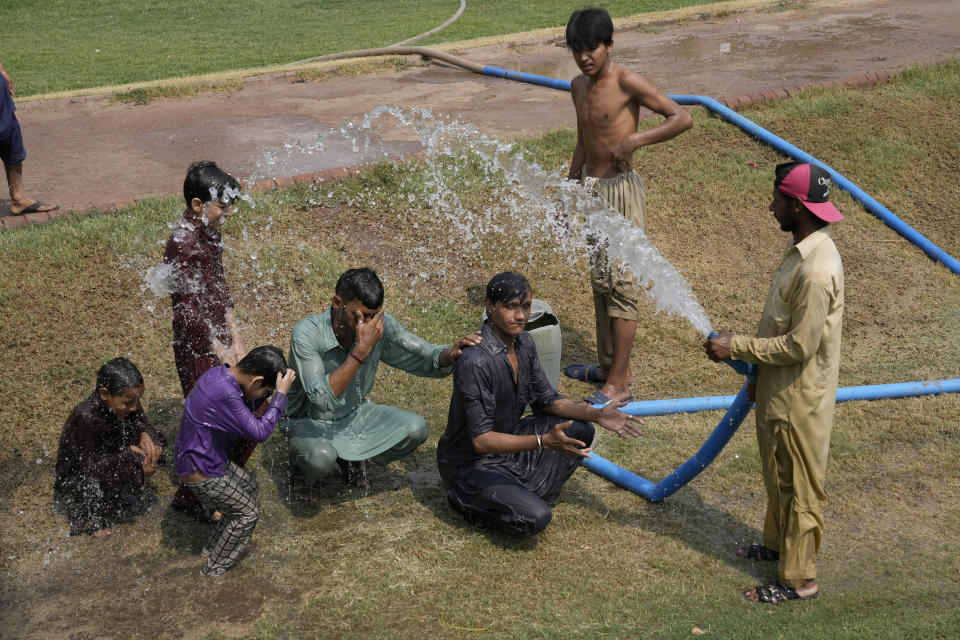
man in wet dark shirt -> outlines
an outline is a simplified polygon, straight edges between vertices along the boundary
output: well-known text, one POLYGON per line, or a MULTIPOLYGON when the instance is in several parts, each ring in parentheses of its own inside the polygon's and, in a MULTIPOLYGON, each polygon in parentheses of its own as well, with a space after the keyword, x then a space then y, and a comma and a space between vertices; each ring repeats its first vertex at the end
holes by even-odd
POLYGON ((115 358, 102 366, 97 375, 97 387, 89 397, 74 408, 64 425, 59 443, 54 488, 67 513, 72 534, 93 534, 99 537, 110 533, 109 526, 114 522, 136 514, 142 509, 141 492, 148 476, 155 472, 161 460, 165 439, 147 420, 140 402, 144 389, 143 378, 134 364, 125 358, 115 358))
POLYGON ((540 533, 549 523, 553 514, 547 502, 557 497, 564 483, 589 453, 595 432, 590 420, 625 437, 638 436, 640 420, 619 411, 624 393, 600 409, 564 398, 550 386, 539 363, 533 338, 524 331, 533 299, 530 285, 523 276, 509 272, 496 275, 487 285, 485 302, 488 318, 482 329, 482 340, 477 346, 465 348, 454 366, 454 390, 451 398, 447 429, 438 444, 438 467, 441 475, 450 488, 447 496, 452 507, 477 527, 498 529, 511 536, 522 537, 540 533), (522 417, 526 405, 533 407, 534 415, 522 417))

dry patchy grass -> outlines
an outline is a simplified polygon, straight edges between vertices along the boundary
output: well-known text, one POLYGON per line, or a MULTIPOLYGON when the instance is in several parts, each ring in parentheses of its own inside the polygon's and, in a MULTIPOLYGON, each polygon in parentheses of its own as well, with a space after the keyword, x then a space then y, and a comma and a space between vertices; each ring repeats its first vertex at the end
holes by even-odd
MULTIPOLYGON (((61 222, 0 234, 0 337, 9 383, 0 390, 0 439, 3 633, 4 637, 462 637, 470 627, 496 637, 686 637, 694 626, 718 637, 949 637, 957 623, 960 400, 956 395, 839 405, 827 478, 831 497, 821 561, 824 596, 813 604, 775 609, 745 605, 737 590, 769 577, 764 567, 732 558, 734 542, 755 539, 764 504, 752 429, 746 425, 700 478, 661 504, 651 504, 582 471, 567 484, 550 528, 536 539, 518 542, 472 530, 448 509, 435 467, 435 444, 444 427, 450 381, 420 380, 382 368, 374 392, 377 399, 421 412, 432 427, 430 440, 409 459, 372 471, 373 489, 353 493, 331 479, 313 505, 289 501, 284 441, 274 436, 251 461, 261 478, 263 512, 250 557, 222 579, 200 581, 198 552, 205 530, 166 508, 175 488, 168 469, 153 479, 157 505, 137 523, 118 526, 111 540, 67 539, 64 519, 53 514, 50 490, 59 429, 71 407, 89 392, 96 367, 110 356, 130 354, 146 376, 148 414, 163 431, 174 437, 182 404, 169 349, 169 303, 143 286, 143 274, 158 258, 180 205, 171 199, 144 202, 122 215, 61 222)), ((483 257, 459 255, 427 207, 395 197, 418 179, 416 164, 404 168, 386 167, 316 192, 303 186, 265 195, 255 210, 245 210, 227 235, 226 268, 249 343, 286 345, 293 322, 326 306, 335 277, 347 265, 368 264, 384 274, 391 312, 426 338, 442 343, 475 327, 479 314, 476 292, 496 270, 519 266, 562 317, 564 364, 593 358, 593 323, 584 259, 557 255, 548 238, 524 260, 492 232, 483 257)), ((786 241, 766 209, 777 153, 699 112, 695 131, 637 156, 650 196, 650 237, 686 276, 715 325, 750 333, 756 325, 766 288, 786 241)), ((957 164, 959 67, 955 64, 909 74, 884 88, 825 92, 752 110, 746 115, 838 168, 953 255, 960 255, 956 185, 943 172, 957 164)), ((847 300, 841 385, 957 377, 959 280, 842 196, 836 198, 847 219, 833 233, 845 262, 847 300)), ((737 376, 706 361, 699 348, 701 337, 683 320, 662 315, 645 318, 634 354, 635 395, 643 399, 733 393, 737 376)), ((649 418, 643 440, 624 442, 599 434, 598 453, 650 478, 660 479, 695 451, 716 424, 718 414, 649 418)), ((573 146, 568 130, 527 144, 545 164, 560 162, 573 146)), ((477 207, 498 194, 465 188, 462 196, 477 207)), ((593 389, 564 379, 560 389, 575 397, 593 389)))

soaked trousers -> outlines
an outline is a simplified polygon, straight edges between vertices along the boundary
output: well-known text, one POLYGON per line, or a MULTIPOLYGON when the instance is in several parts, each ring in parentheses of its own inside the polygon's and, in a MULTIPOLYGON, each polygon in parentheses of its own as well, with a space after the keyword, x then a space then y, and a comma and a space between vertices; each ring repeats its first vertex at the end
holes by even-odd
POLYGON ((780 553, 778 572, 781 583, 796 589, 804 584, 804 580, 816 578, 816 558, 821 542, 824 523, 822 510, 826 503, 826 495, 824 489, 825 471, 831 426, 812 428, 808 425, 800 430, 787 422, 776 421, 764 422, 757 420, 757 432, 764 483, 768 499, 763 532, 763 545, 780 553))
MULTIPOLYGON (((591 254, 591 276, 596 322, 598 361, 603 368, 608 369, 613 365, 613 319, 637 320, 639 316, 639 304, 641 292, 636 276, 629 269, 623 269, 619 260, 610 264, 605 247, 601 246, 591 254)), ((637 173, 630 170, 612 178, 585 177, 583 183, 640 230, 646 231, 646 202, 643 182, 637 173)))
MULTIPOLYGON (((550 450, 538 451, 534 450, 496 456, 496 463, 486 464, 482 461, 476 465, 453 470, 447 479, 450 485, 448 500, 452 507, 474 526, 486 529, 497 529, 510 536, 519 538, 534 535, 545 529, 552 519, 552 509, 547 502, 556 499, 563 485, 581 464, 581 458, 550 450)), ((518 435, 545 434, 556 424, 566 419, 553 416, 531 416, 521 421, 518 435)), ((594 426, 588 422, 574 421, 565 432, 567 436, 582 441, 589 447, 594 438, 594 426)))
POLYGON ((337 430, 319 426, 311 419, 289 419, 283 424, 288 433, 288 438, 291 469, 299 473, 307 485, 313 485, 319 478, 339 469, 336 459, 357 460, 368 459, 375 464, 382 466, 405 457, 417 449, 429 437, 429 429, 423 417, 398 408, 367 402, 349 424, 338 425, 337 430), (384 441, 388 444, 377 446, 363 441, 365 431, 370 432, 370 440, 384 441))
POLYGON ((204 575, 219 576, 231 568, 240 560, 243 550, 256 526, 260 510, 255 502, 260 488, 254 477, 244 469, 232 462, 228 462, 225 475, 221 477, 210 477, 201 481, 183 483, 205 503, 222 514, 201 553, 207 556, 207 560, 201 571, 204 575))

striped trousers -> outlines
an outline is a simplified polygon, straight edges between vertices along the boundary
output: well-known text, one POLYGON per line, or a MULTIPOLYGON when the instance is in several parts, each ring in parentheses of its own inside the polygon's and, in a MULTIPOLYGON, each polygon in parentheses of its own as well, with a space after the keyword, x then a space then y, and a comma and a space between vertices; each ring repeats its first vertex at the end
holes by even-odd
POLYGON ((256 500, 259 490, 258 483, 248 471, 232 462, 228 462, 225 475, 220 477, 210 477, 201 481, 184 483, 201 501, 222 514, 204 548, 203 553, 208 558, 200 573, 210 576, 220 576, 240 561, 243 551, 257 523, 259 512, 256 500))

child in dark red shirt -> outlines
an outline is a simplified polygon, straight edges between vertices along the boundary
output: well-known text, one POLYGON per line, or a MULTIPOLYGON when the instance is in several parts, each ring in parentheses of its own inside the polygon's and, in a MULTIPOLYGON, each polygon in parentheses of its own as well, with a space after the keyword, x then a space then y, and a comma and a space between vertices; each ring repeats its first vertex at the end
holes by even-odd
POLYGON ((157 470, 166 440, 147 420, 139 402, 144 390, 144 381, 137 367, 126 358, 115 358, 102 366, 98 372, 95 391, 74 408, 63 427, 57 455, 55 489, 59 502, 67 511, 72 535, 87 534, 103 537, 111 533, 110 524, 139 514, 143 506, 141 492, 147 478, 157 470))
MULTIPOLYGON (((211 161, 193 163, 188 169, 183 188, 186 207, 182 218, 166 244, 164 263, 171 267, 171 297, 173 308, 173 346, 176 366, 185 399, 202 373, 224 363, 234 364, 243 358, 245 353, 222 263, 223 247, 221 229, 232 212, 232 206, 241 193, 238 182, 211 161)), ((203 522, 212 522, 213 516, 186 487, 180 486, 171 506, 203 522)), ((240 439, 231 455, 231 460, 241 467, 247 461, 256 445, 253 441, 240 439)))

